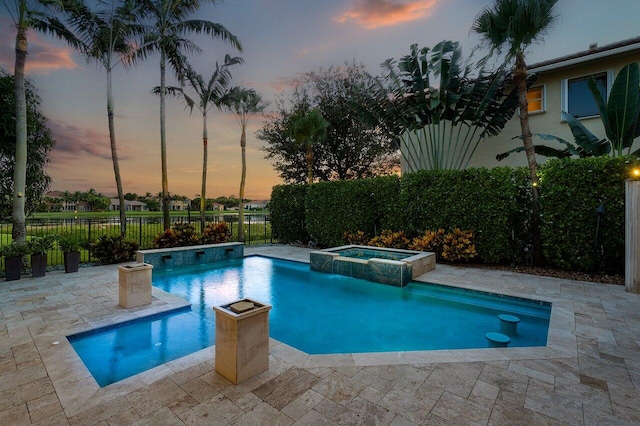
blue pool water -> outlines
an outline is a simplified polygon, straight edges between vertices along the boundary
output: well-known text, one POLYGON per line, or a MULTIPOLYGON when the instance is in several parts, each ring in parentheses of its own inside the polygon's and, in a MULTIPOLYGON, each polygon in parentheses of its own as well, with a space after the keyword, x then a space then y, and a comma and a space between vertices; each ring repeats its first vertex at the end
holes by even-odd
POLYGON ((511 337, 510 346, 542 346, 546 343, 551 305, 546 303, 414 282, 402 288, 342 276, 310 271, 307 264, 272 259, 255 256, 241 259, 153 272, 153 285, 171 293, 183 296, 193 305, 190 311, 161 316, 150 321, 142 321, 70 338, 71 343, 101 386, 108 384, 214 344, 215 316, 212 307, 247 297, 273 306, 270 315, 270 336, 310 354, 400 351, 442 349, 487 348, 486 332, 501 330, 498 315, 506 313, 519 316, 518 334, 511 337))

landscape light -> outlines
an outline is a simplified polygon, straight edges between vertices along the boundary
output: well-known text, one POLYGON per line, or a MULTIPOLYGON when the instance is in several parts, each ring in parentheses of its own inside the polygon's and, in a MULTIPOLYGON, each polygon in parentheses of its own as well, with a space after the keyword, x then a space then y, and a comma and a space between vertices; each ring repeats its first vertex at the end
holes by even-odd
POLYGON ((632 176, 637 179, 640 178, 640 168, 634 168, 632 171, 632 176))

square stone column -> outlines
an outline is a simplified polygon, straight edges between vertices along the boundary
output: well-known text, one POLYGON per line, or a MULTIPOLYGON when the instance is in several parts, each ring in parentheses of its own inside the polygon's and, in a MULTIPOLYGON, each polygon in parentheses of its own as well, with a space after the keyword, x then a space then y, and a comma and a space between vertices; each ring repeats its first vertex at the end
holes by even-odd
POLYGON ((152 299, 152 273, 153 265, 142 263, 138 263, 132 265, 118 266, 119 274, 119 305, 127 309, 150 304, 152 299))
POLYGON ((216 314, 215 359, 215 370, 235 384, 238 384, 268 369, 269 365, 269 312, 272 306, 259 303, 249 299, 245 299, 226 305, 212 308, 216 314))
POLYGON ((625 291, 632 293, 640 293, 640 180, 627 180, 625 183, 625 291))

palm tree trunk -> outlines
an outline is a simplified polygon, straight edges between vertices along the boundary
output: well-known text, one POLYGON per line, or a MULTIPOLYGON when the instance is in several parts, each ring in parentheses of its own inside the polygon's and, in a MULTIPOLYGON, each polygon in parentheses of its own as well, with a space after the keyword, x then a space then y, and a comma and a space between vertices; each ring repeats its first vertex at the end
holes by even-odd
POLYGON ((206 109, 203 113, 203 161, 202 178, 201 193, 200 206, 200 210, 201 232, 204 231, 205 223, 206 199, 207 165, 208 167, 208 143, 207 120, 206 109))
POLYGON ((162 179, 162 196, 163 224, 164 230, 170 229, 169 202, 169 196, 167 170, 166 147, 165 112, 166 72, 166 63, 165 52, 161 50, 160 73, 161 82, 160 89, 160 117, 161 157, 162 179))
POLYGON ((112 87, 112 70, 107 67, 107 101, 108 121, 111 152, 119 203, 120 227, 120 233, 122 238, 126 238, 126 209, 119 166, 116 144, 114 116, 114 105, 112 87))
POLYGON ((246 133, 245 128, 246 126, 243 122, 242 127, 240 144, 241 146, 241 163, 242 161, 241 180, 239 194, 239 203, 238 226, 238 242, 244 242, 244 198, 246 175, 246 133))
POLYGON ((308 184, 311 185, 313 181, 313 154, 312 145, 309 143, 307 143, 306 157, 307 165, 307 172, 308 184))
POLYGON ((12 237, 14 242, 26 242, 25 203, 26 178, 27 164, 27 121, 25 79, 25 66, 28 46, 25 26, 20 22, 17 26, 17 31, 15 49, 16 56, 14 78, 16 126, 16 143, 15 160, 13 182, 12 225, 12 237))
POLYGON ((540 231, 539 198, 538 178, 537 175, 538 166, 535 155, 535 151, 530 130, 528 113, 527 88, 526 77, 527 69, 522 51, 516 54, 516 61, 514 73, 514 78, 518 88, 518 92, 522 137, 529 169, 532 188, 532 207, 531 228, 533 247, 533 262, 537 265, 541 265, 543 261, 542 248, 542 241, 540 231))

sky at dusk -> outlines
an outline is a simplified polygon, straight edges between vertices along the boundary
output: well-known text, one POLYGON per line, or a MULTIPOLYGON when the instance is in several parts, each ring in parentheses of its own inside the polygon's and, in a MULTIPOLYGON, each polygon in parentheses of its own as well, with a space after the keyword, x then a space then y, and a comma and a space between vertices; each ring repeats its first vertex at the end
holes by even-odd
MULTIPOLYGON (((272 106, 276 95, 291 88, 297 76, 306 72, 354 61, 363 63, 371 74, 378 74, 380 63, 389 58, 399 58, 408 53, 411 43, 431 47, 445 38, 461 42, 466 57, 479 42, 479 36, 469 33, 474 17, 493 0, 228 0, 215 6, 206 4, 194 17, 221 23, 241 40, 244 49, 241 54, 219 41, 203 37, 192 37, 206 54, 189 58, 195 69, 208 81, 217 60, 221 62, 226 53, 244 58, 245 63, 233 70, 234 84, 256 89, 272 106)), ((106 107, 106 72, 94 63, 87 63, 84 58, 65 45, 39 33, 30 32, 27 74, 37 87, 42 100, 41 107, 57 142, 47 170, 53 180, 52 190, 85 191, 92 188, 107 195, 115 194, 115 182, 109 146, 106 107)), ((161 191, 159 98, 150 92, 159 83, 159 54, 129 70, 119 68, 114 71, 115 126, 124 192, 157 193, 161 191)), ((590 42, 600 46, 640 35, 640 0, 560 0, 558 4, 559 20, 546 37, 544 44, 533 46, 527 58, 532 63, 588 49, 590 42)), ((202 159, 202 116, 196 111, 191 116, 178 99, 167 99, 167 142, 169 189, 171 193, 193 197, 200 192, 202 159)), ((214 110, 209 116, 209 153, 207 197, 237 195, 240 178, 240 126, 232 115, 214 110)), ((249 122, 247 138, 247 183, 245 197, 253 200, 270 198, 271 186, 282 183, 259 147, 262 143, 253 133, 263 125, 263 117, 254 117, 249 122)), ((0 12, 0 66, 13 73, 15 30, 5 10, 0 12)), ((177 83, 170 77, 169 84, 177 83)))

